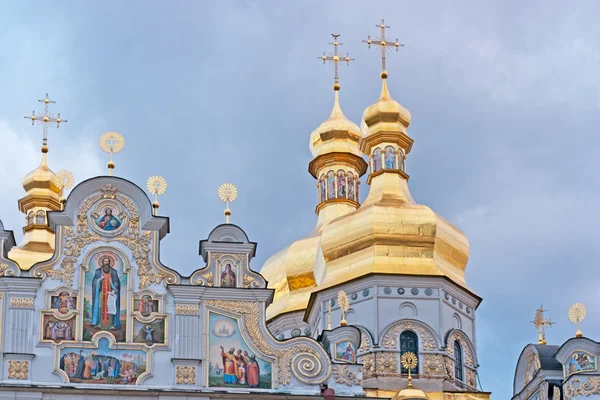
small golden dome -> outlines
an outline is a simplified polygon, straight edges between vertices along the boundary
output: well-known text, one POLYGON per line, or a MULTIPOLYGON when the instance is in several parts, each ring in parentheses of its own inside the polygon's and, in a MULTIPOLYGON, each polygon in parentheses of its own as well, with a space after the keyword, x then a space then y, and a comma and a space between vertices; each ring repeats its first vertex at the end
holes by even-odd
POLYGON ((22 185, 26 192, 29 193, 33 190, 46 190, 53 193, 58 194, 61 190, 55 185, 54 181, 56 176, 54 172, 50 170, 47 164, 46 152, 43 152, 41 162, 38 168, 37 168, 25 176, 22 181, 22 185))
POLYGON ((348 153, 355 155, 362 158, 358 145, 361 136, 361 132, 359 127, 345 116, 339 104, 339 91, 335 89, 335 95, 334 106, 328 119, 321 124, 311 133, 310 140, 310 149, 314 158, 325 154, 337 152, 348 153))
POLYGON ((396 393, 392 400, 429 400, 426 394, 421 390, 414 387, 408 387, 396 393))
POLYGON ((392 98, 388 90, 387 81, 384 77, 382 80, 382 89, 379 99, 373 104, 366 108, 363 114, 363 119, 368 130, 363 129, 363 135, 367 136, 382 132, 401 132, 405 133, 411 121, 411 115, 409 111, 392 98))

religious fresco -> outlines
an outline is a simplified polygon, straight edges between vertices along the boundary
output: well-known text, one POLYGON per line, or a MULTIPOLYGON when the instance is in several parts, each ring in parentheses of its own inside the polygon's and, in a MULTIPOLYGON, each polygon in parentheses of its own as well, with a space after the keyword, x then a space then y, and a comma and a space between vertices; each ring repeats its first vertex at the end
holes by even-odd
POLYGON ((230 288, 236 288, 236 275, 233 269, 231 262, 225 262, 224 265, 223 270, 220 277, 221 287, 230 288))
POLYGON ((159 300, 153 299, 151 295, 145 294, 147 295, 143 295, 138 299, 134 299, 134 310, 139 312, 143 317, 148 317, 154 312, 158 312, 159 308, 159 300))
POLYGON ((396 156, 394 148, 388 145, 385 149, 384 159, 385 161, 385 168, 388 169, 396 169, 396 156))
POLYGON ((333 171, 329 171, 327 175, 327 199, 331 199, 335 198, 336 191, 335 184, 335 175, 333 171))
POLYGON ((65 347, 60 351, 59 368, 66 373, 71 383, 110 384, 127 384, 131 385, 136 384, 138 377, 146 371, 147 367, 147 353, 141 350, 115 349, 109 349, 109 342, 107 338, 100 338, 98 342, 98 348, 65 347))
POLYGON ((43 318, 42 335, 43 340, 51 340, 57 343, 63 341, 72 341, 75 337, 75 317, 67 320, 61 320, 50 314, 45 314, 43 318))
POLYGON ((596 360, 595 356, 582 351, 574 351, 568 359, 564 367, 565 371, 565 375, 570 375, 581 372, 590 371, 596 371, 597 369, 596 360))
POLYGON ((343 170, 339 170, 337 174, 338 174, 337 179, 337 197, 340 198, 345 198, 346 196, 346 180, 345 173, 343 170))
POLYGON ((376 172, 382 169, 382 156, 381 151, 378 147, 374 152, 373 159, 373 171, 371 172, 376 172))
POLYGON ((151 322, 142 322, 134 319, 133 326, 134 335, 133 340, 136 343, 141 343, 150 346, 157 343, 161 344, 165 344, 165 320, 161 318, 162 319, 157 319, 151 322))
POLYGON ((353 200, 355 200, 354 179, 354 176, 352 172, 349 172, 348 175, 347 189, 348 195, 348 199, 353 200))
POLYGON ((334 360, 352 363, 356 363, 356 350, 353 343, 349 341, 343 341, 335 344, 335 351, 334 360))
POLYGON ((77 297, 71 296, 69 292, 65 291, 61 291, 55 296, 51 296, 51 308, 58 310, 62 314, 66 314, 71 310, 75 310, 77 306, 77 297))
POLYGON ((257 357, 240 335, 238 320, 211 312, 209 312, 209 386, 214 387, 257 388, 269 389, 272 387, 271 364, 257 357))
POLYGON ((320 202, 322 202, 326 200, 326 184, 324 175, 322 174, 319 182, 320 192, 320 202))
POLYGON ((122 258, 114 252, 107 250, 96 253, 90 260, 84 277, 85 281, 83 315, 83 340, 88 342, 97 331, 110 331, 119 343, 125 341, 127 306, 126 296, 127 290, 127 276, 124 272, 124 266, 122 258))
POLYGON ((100 217, 96 218, 95 221, 97 227, 104 231, 113 231, 118 229, 122 224, 122 220, 118 216, 114 215, 114 208, 109 206, 102 208, 103 213, 100 217))

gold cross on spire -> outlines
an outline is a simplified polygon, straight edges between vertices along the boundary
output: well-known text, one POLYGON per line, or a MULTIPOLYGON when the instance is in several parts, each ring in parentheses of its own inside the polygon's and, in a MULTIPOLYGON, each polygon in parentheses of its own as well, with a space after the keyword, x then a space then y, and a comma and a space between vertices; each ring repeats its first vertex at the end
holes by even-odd
POLYGON ((373 40, 372 40, 370 34, 367 40, 363 40, 363 43, 367 43, 369 48, 370 48, 372 44, 380 47, 381 51, 382 71, 381 76, 384 80, 388 75, 386 69, 386 52, 389 47, 395 47, 397 52, 399 47, 404 46, 404 45, 399 43, 397 38, 394 44, 391 39, 387 38, 385 34, 385 29, 391 27, 384 24, 384 20, 382 18, 381 24, 375 26, 381 28, 381 35, 373 40))
POLYGON ((344 56, 340 56, 338 52, 338 46, 343 44, 338 42, 338 38, 341 34, 330 34, 334 38, 334 42, 328 44, 335 46, 333 51, 328 57, 324 51, 322 56, 317 58, 322 60, 324 64, 328 61, 334 65, 334 90, 339 90, 340 88, 338 77, 338 66, 339 62, 344 62, 348 65, 353 59, 349 57, 348 52, 344 58, 344 56))
POLYGON ((545 326, 551 326, 556 323, 550 319, 546 320, 544 316, 545 311, 541 305, 540 308, 536 310, 536 313, 533 321, 531 321, 536 327, 538 331, 538 344, 544 345, 547 343, 545 337, 545 326))
POLYGON ((34 109, 31 116, 24 117, 31 120, 33 126, 37 121, 38 125, 43 125, 43 141, 42 152, 46 153, 48 151, 47 146, 47 131, 48 125, 54 127, 59 128, 61 123, 67 122, 67 120, 62 120, 59 112, 55 117, 55 114, 49 112, 49 103, 57 103, 49 99, 48 95, 47 93, 45 99, 39 100, 37 101, 44 103, 44 109, 43 113, 36 114, 34 109))

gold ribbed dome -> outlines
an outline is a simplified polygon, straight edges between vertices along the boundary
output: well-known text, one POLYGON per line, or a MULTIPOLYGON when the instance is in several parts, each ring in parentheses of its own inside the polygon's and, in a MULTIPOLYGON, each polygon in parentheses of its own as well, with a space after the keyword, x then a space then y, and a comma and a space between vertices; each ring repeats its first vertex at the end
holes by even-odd
POLYGON ((60 189, 56 186, 55 181, 56 174, 51 170, 49 168, 47 164, 46 152, 42 152, 42 159, 40 165, 34 170, 25 176, 22 181, 22 186, 28 194, 43 194, 53 198, 55 194, 58 200, 60 189))
POLYGON ((391 400, 429 400, 426 394, 421 390, 411 386, 397 392, 396 395, 391 400))
MULTIPOLYGON (((468 289, 464 276, 469 254, 469 244, 465 235, 457 228, 426 206, 418 204, 414 201, 409 191, 406 174, 400 170, 383 168, 370 173, 369 182, 371 186, 366 200, 359 209, 330 223, 323 231, 321 244, 324 262, 319 263, 325 271, 314 271, 319 276, 325 276, 324 282, 319 282, 319 289, 335 286, 353 279, 370 274, 424 275, 446 277, 468 289)), ((361 149, 365 154, 372 155, 375 149, 387 146, 398 146, 406 155, 412 146, 412 140, 407 134, 407 128, 410 122, 410 113, 391 98, 384 78, 381 95, 378 101, 365 110, 361 149)))
MULTIPOLYGON (((359 201, 343 199, 334 199, 323 202, 317 206, 318 221, 314 229, 307 237, 294 242, 268 259, 262 268, 261 273, 269 283, 269 287, 275 289, 274 301, 267 309, 267 319, 270 320, 282 314, 306 309, 311 294, 317 284, 315 277, 315 263, 320 252, 319 247, 322 231, 329 222, 356 209, 359 201)), ((332 169, 337 171, 341 168, 354 171, 356 179, 366 172, 367 166, 359 149, 360 128, 345 117, 339 104, 339 85, 335 85, 334 106, 328 119, 311 133, 309 146, 314 158, 309 165, 309 172, 316 178, 325 171, 332 169)))
POLYGON ((359 150, 358 145, 361 135, 360 128, 354 123, 346 118, 340 106, 338 90, 336 90, 335 95, 334 106, 328 119, 321 124, 311 133, 310 140, 310 149, 314 158, 326 154, 336 152, 350 153, 362 158, 362 155, 359 150))

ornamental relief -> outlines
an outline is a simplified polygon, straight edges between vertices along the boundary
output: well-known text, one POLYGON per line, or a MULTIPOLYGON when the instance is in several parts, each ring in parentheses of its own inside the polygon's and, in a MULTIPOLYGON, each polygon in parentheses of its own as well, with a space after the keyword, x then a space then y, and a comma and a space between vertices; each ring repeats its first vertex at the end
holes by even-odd
POLYGON ((390 325, 383 333, 381 342, 384 348, 389 348, 394 349, 398 348, 398 340, 401 333, 406 330, 411 330, 419 335, 419 341, 422 345, 422 350, 428 351, 437 350, 438 348, 438 343, 433 330, 427 325, 419 321, 413 320, 401 320, 390 325))
POLYGON ((376 353, 375 366, 375 375, 388 374, 393 374, 398 372, 398 353, 379 352, 376 353))
POLYGON ((563 391, 566 399, 570 399, 577 396, 581 396, 588 397, 588 396, 600 394, 600 376, 593 376, 586 380, 575 377, 568 380, 570 381, 563 386, 563 391))
POLYGON ((446 359, 448 358, 441 354, 423 354, 422 357, 422 375, 430 377, 442 377, 449 378, 452 376, 447 368, 446 359))
POLYGON ((370 350, 372 346, 372 342, 370 333, 364 328, 360 327, 358 327, 361 333, 361 340, 358 352, 366 352, 370 350))
POLYGON ((94 194, 81 204, 78 211, 77 224, 77 230, 67 226, 60 226, 58 232, 64 255, 58 268, 55 263, 47 263, 35 269, 32 275, 42 278, 46 276, 60 281, 68 287, 72 287, 78 259, 81 255, 83 250, 92 243, 101 242, 105 243, 115 241, 121 243, 131 250, 133 257, 137 266, 137 273, 140 280, 140 290, 164 280, 168 283, 176 283, 178 279, 175 273, 160 268, 157 272, 152 266, 150 260, 151 250, 156 252, 153 232, 140 230, 140 219, 137 207, 131 199, 117 192, 115 187, 109 184, 101 187, 101 193, 94 194))
POLYGON ((8 379, 25 380, 28 378, 29 370, 29 361, 24 361, 8 360, 8 379))
POLYGON ((447 339, 446 347, 446 351, 449 356, 453 358, 454 352, 454 342, 458 340, 462 346, 464 351, 465 359, 465 365, 474 368, 474 348, 471 343, 468 337, 461 330, 454 329, 447 339))
POLYGON ((209 300, 204 303, 215 309, 222 310, 242 316, 240 321, 254 348, 277 364, 277 380, 279 384, 286 385, 290 383, 292 375, 301 382, 308 384, 319 384, 325 382, 331 374, 331 364, 329 358, 323 350, 313 344, 311 340, 303 338, 292 339, 281 345, 286 347, 275 346, 276 342, 269 340, 264 332, 268 332, 262 319, 260 306, 258 302, 240 301, 209 300))
POLYGON ((538 354, 530 347, 525 354, 527 362, 523 386, 526 386, 533 378, 535 374, 540 368, 541 366, 538 354))
POLYGON ((340 365, 336 364, 337 365, 333 365, 333 375, 336 383, 344 384, 348 386, 353 386, 362 385, 362 379, 360 376, 362 371, 359 369, 356 373, 350 372, 348 366, 344 365, 340 365))
POLYGON ((373 377, 375 374, 375 353, 369 353, 357 357, 359 363, 363 363, 363 379, 367 379, 373 377))

